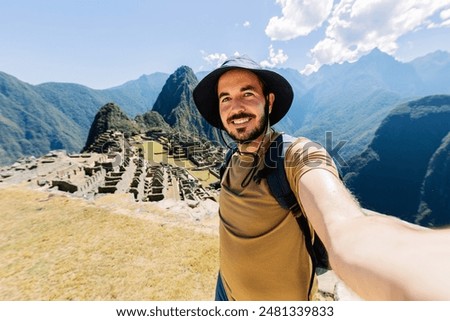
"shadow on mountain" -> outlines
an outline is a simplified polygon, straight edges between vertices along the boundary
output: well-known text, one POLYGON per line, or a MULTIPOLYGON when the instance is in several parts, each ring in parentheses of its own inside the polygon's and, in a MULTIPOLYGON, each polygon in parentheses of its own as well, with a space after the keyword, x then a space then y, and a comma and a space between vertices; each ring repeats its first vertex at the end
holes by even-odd
POLYGON ((363 206, 373 210, 397 216, 405 220, 431 226, 450 224, 450 209, 449 205, 450 185, 449 164, 450 100, 450 96, 442 95, 427 97, 400 105, 391 112, 382 123, 376 132, 374 138, 368 148, 359 156, 352 158, 349 163, 349 168, 344 178, 347 185, 354 193, 363 206))

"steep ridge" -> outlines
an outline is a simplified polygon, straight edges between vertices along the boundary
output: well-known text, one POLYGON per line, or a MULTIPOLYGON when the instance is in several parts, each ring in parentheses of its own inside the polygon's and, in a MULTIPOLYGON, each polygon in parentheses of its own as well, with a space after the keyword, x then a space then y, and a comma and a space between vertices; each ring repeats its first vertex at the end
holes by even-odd
POLYGON ((198 137, 206 137, 212 140, 217 140, 217 136, 212 128, 203 118, 198 111, 193 100, 192 92, 198 82, 197 78, 191 68, 186 66, 182 66, 175 71, 167 80, 152 109, 153 112, 158 112, 171 127, 175 130, 185 134, 194 135, 198 137))
POLYGON ((423 225, 434 226, 442 226, 450 224, 450 138, 450 133, 443 139, 442 143, 433 155, 428 166, 423 184, 421 190, 421 201, 419 207, 419 212, 415 222, 423 225))
POLYGON ((85 150, 94 143, 97 137, 109 130, 116 131, 120 131, 127 137, 139 134, 140 130, 139 126, 137 125, 135 121, 129 119, 119 106, 113 103, 109 103, 100 108, 100 109, 96 115, 91 127, 89 133, 84 150, 85 150))
MULTIPOLYGON (((446 166, 442 162, 448 159, 446 140, 444 138, 450 131, 450 96, 444 95, 426 97, 400 105, 392 111, 376 131, 375 136, 368 148, 361 155, 351 159, 345 177, 346 183, 365 207, 381 212, 394 215, 408 221, 415 222, 420 212, 427 211, 428 218, 427 222, 432 222, 444 207, 433 201, 434 190, 438 185, 441 192, 445 194, 449 182, 446 166), (432 208, 438 212, 430 215, 432 208), (435 180, 431 187, 429 184, 435 180), (420 207, 421 199, 423 203, 420 207)), ((447 204, 450 196, 446 193, 440 201, 447 204)))

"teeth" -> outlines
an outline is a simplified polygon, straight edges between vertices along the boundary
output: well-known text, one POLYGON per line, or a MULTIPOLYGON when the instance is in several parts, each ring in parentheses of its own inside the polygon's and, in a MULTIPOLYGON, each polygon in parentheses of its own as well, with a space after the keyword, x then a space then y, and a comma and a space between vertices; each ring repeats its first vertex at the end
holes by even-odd
POLYGON ((237 119, 233 120, 233 123, 236 124, 242 124, 249 121, 251 119, 249 118, 239 118, 241 119, 237 119))

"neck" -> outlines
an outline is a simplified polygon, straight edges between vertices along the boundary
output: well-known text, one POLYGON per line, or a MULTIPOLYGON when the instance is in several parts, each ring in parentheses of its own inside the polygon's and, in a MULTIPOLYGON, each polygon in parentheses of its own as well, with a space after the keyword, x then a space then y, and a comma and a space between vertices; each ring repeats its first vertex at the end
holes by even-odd
POLYGON ((244 153, 257 153, 264 142, 270 135, 272 131, 269 127, 266 131, 257 138, 255 140, 243 142, 239 142, 238 145, 239 152, 244 153))

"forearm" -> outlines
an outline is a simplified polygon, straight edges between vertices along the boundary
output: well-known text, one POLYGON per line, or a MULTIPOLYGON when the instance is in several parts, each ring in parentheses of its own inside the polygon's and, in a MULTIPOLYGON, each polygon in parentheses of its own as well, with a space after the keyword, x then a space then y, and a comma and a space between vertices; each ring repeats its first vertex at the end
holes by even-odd
POLYGON ((333 269, 344 282, 363 298, 374 300, 396 300, 411 299, 415 300, 436 299, 450 299, 450 279, 447 275, 450 271, 450 230, 436 231, 422 228, 389 216, 365 213, 344 186, 334 177, 323 171, 312 171, 301 178, 300 196, 305 212, 326 246, 330 256, 330 261, 333 269))
POLYGON ((445 230, 439 231, 418 229, 409 226, 396 219, 382 216, 366 216, 337 224, 331 228, 330 233, 333 239, 330 254, 332 267, 342 280, 363 298, 374 300, 450 300, 450 279, 447 275, 450 271, 450 232, 445 230))

